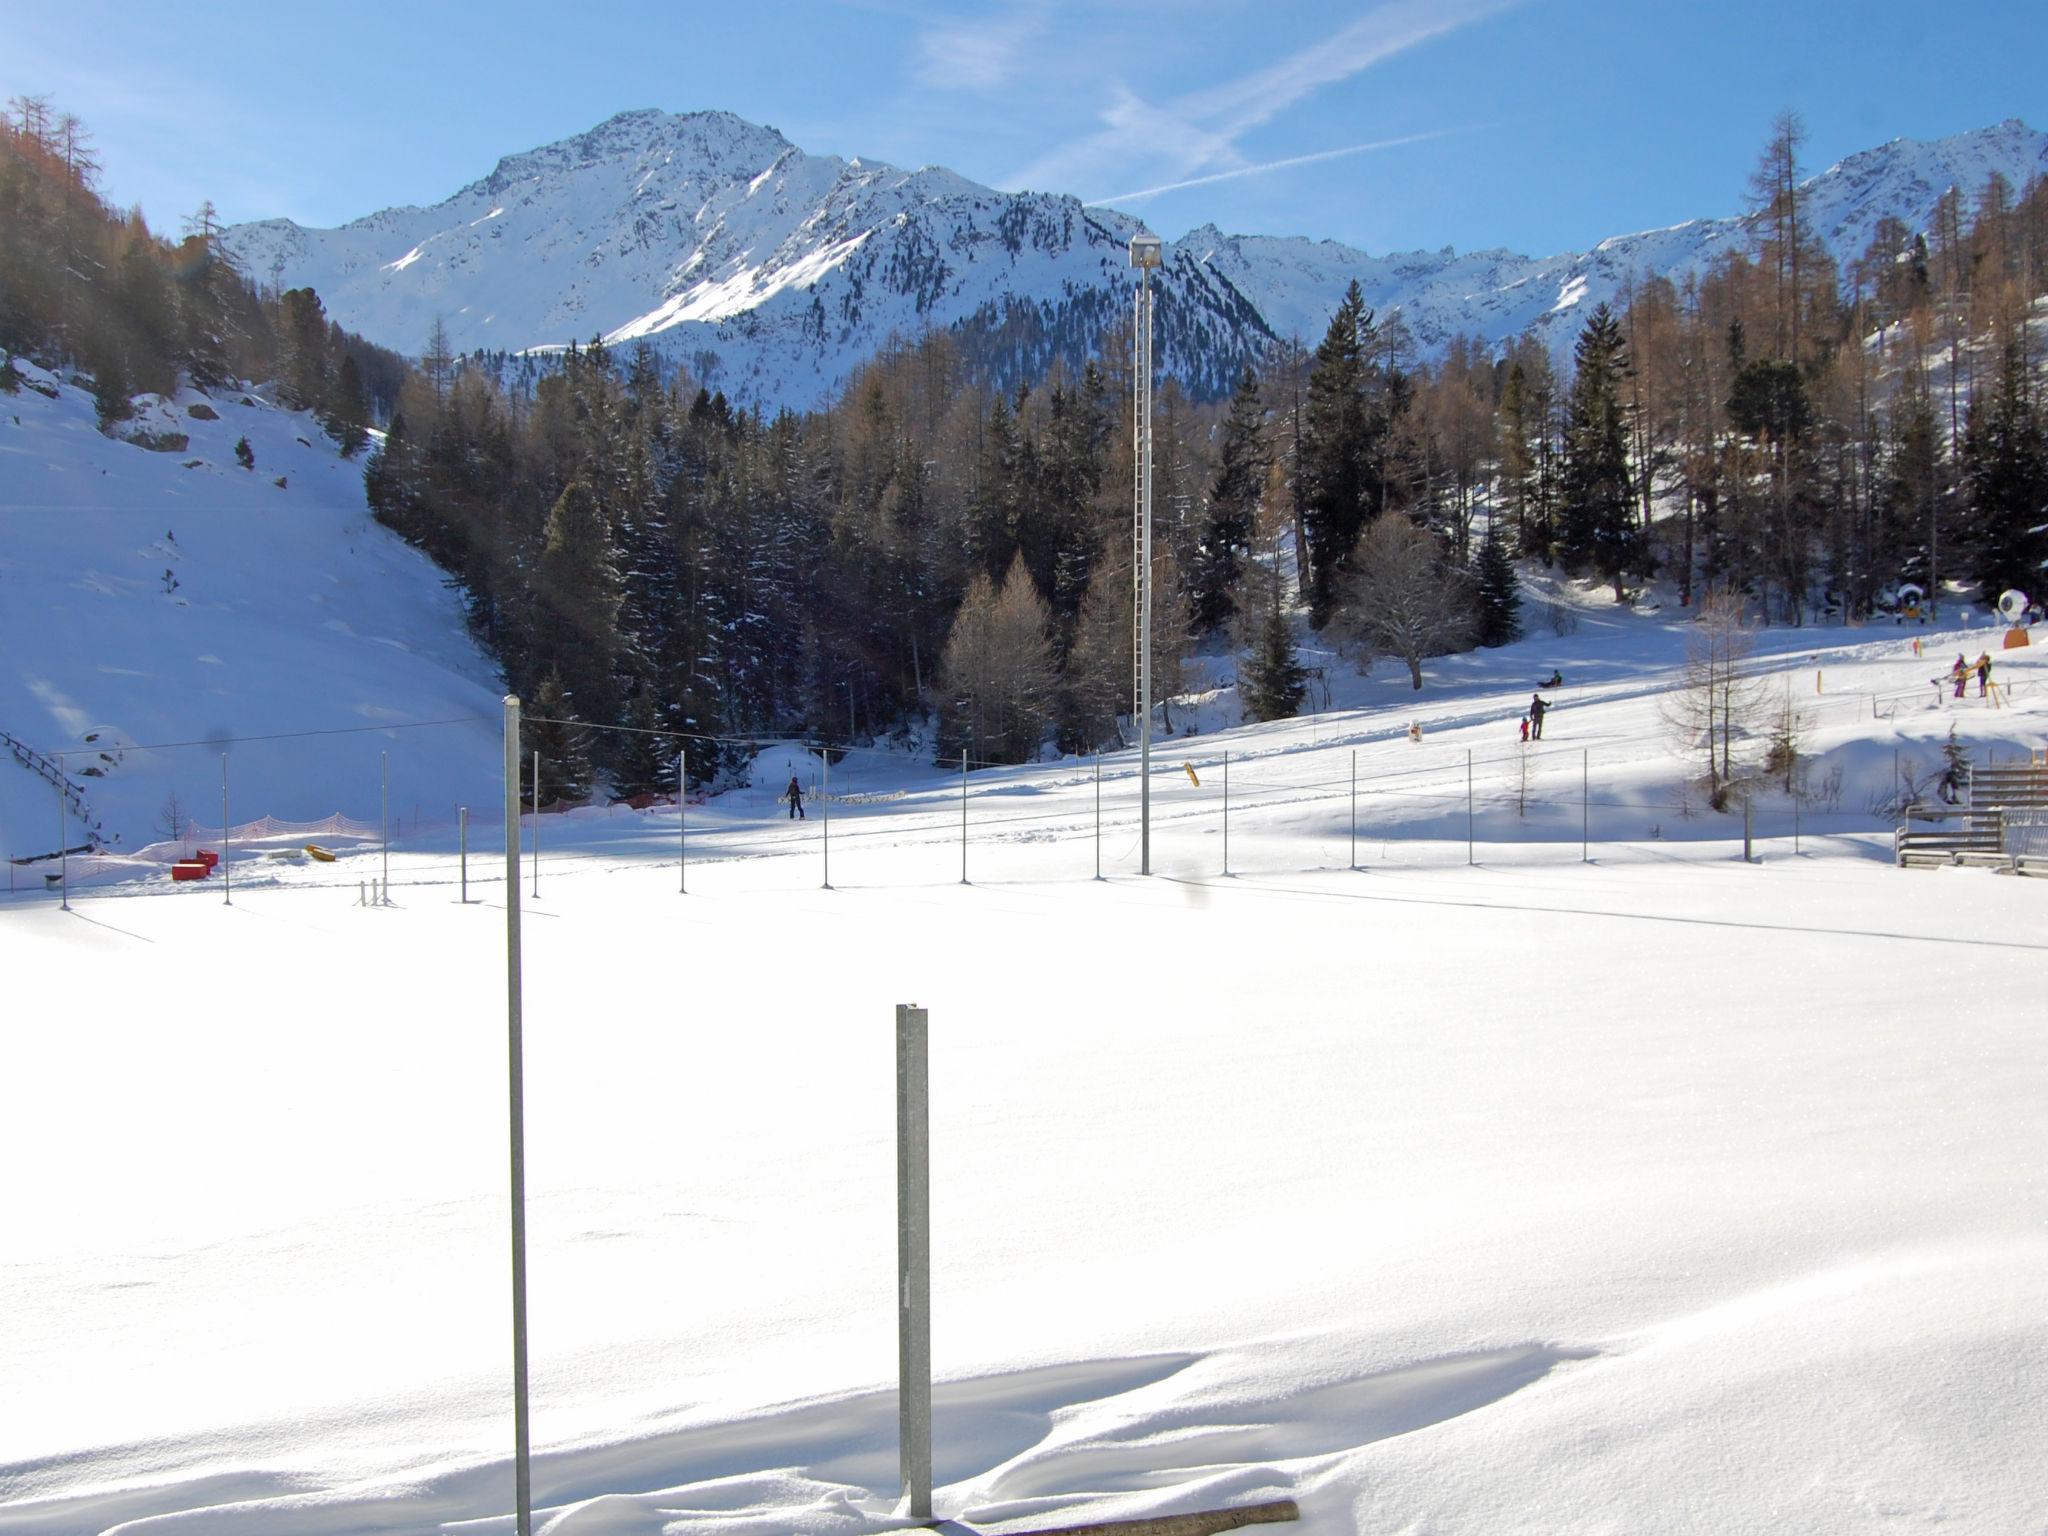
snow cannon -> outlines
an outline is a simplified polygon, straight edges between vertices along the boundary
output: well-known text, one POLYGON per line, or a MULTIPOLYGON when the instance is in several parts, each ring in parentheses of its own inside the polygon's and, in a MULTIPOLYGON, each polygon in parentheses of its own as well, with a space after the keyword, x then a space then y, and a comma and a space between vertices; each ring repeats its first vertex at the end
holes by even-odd
POLYGON ((1918 620, 1922 618, 1922 606, 1925 596, 1924 589, 1917 584, 1908 582, 1900 585, 1897 594, 1898 611, 1900 619, 1910 618, 1918 620))
POLYGON ((2002 647, 2009 649, 2024 647, 2030 643, 2028 627, 2031 611, 2030 599, 2026 593, 2017 589, 2006 589, 1997 600, 1997 610, 2008 625, 2002 647))

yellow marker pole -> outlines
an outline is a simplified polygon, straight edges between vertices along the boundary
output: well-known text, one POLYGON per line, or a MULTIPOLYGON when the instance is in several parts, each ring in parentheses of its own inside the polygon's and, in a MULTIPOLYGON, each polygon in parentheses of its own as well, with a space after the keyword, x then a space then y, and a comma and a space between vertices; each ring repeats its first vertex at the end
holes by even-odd
POLYGON ((1200 788, 1200 781, 1190 761, 1184 762, 1183 767, 1192 784, 1196 787, 1200 788))

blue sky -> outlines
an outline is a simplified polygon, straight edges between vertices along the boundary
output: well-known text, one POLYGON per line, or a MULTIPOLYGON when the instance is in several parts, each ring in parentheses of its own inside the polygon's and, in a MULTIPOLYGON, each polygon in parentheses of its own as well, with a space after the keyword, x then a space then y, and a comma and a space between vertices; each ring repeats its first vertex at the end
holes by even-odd
POLYGON ((1977 0, 1371 0, 1348 4, 1250 0, 999 0, 984 5, 838 0, 742 5, 425 0, 413 4, 0 2, 0 96, 41 92, 88 122, 107 166, 104 192, 166 229, 208 196, 230 222, 279 214, 327 226, 397 203, 434 203, 489 171, 500 156, 574 134, 625 108, 725 108, 776 127, 809 152, 947 166, 978 181, 1112 200, 1170 237, 1206 221, 1230 231, 1331 237, 1373 251, 1501 246, 1537 253, 1586 246, 1606 235, 1734 210, 1773 114, 1790 105, 1806 118, 1810 170, 1897 135, 1928 139, 2016 116, 2048 129, 2048 5, 1977 0))

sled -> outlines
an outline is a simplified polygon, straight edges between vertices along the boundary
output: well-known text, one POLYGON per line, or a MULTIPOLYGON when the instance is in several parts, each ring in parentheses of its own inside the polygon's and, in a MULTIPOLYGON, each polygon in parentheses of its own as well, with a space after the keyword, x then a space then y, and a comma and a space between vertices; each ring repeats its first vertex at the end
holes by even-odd
POLYGON ((316 861, 324 863, 334 863, 336 858, 335 854, 316 844, 306 844, 303 851, 316 861))

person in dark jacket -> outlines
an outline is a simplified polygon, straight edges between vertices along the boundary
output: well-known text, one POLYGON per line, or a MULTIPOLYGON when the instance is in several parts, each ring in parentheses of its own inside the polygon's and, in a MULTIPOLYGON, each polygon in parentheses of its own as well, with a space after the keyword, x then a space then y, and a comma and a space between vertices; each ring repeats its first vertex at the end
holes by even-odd
POLYGON ((1532 701, 1528 711, 1530 723, 1530 740, 1541 740, 1544 716, 1551 706, 1539 694, 1532 695, 1532 701))
POLYGON ((785 791, 784 797, 790 803, 789 815, 791 819, 807 819, 803 807, 803 791, 798 776, 793 773, 785 791))

